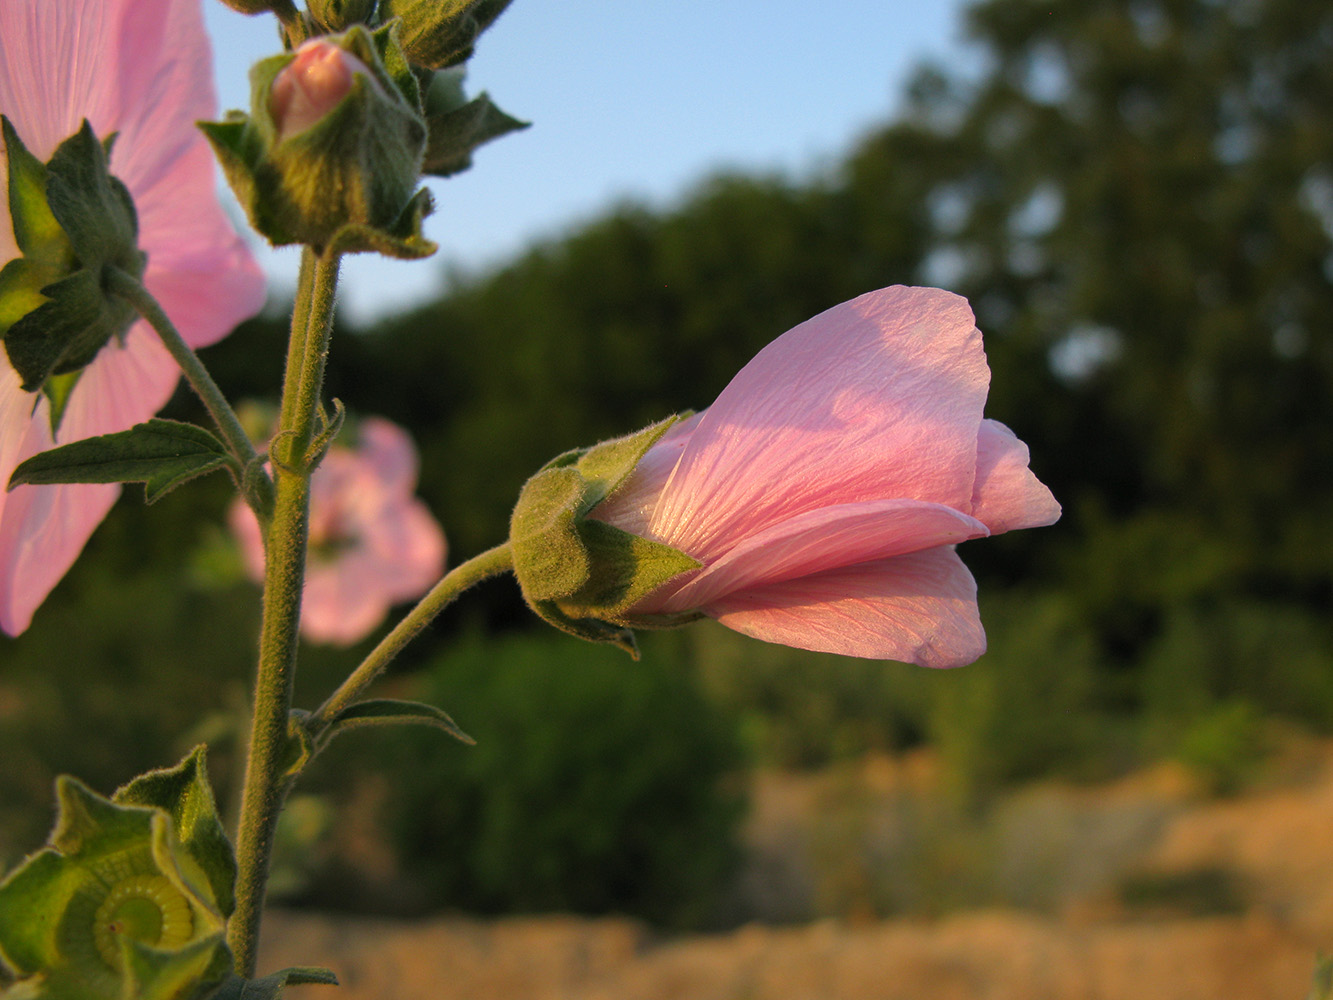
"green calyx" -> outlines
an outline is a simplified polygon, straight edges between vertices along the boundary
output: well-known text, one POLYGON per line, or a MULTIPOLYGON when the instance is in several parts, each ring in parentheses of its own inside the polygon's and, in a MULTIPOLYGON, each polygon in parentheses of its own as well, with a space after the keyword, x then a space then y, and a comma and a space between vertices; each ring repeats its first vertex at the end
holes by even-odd
POLYGON ((464 94, 462 69, 452 68, 433 73, 424 95, 425 114, 428 127, 428 137, 422 173, 446 177, 470 168, 473 150, 486 143, 509 133, 527 128, 531 124, 510 116, 494 104, 485 92, 470 100, 464 94))
POLYGON ((227 978, 232 960, 225 942, 225 922, 234 905, 235 862, 217 816, 204 768, 203 748, 198 748, 177 767, 143 775, 106 799, 67 775, 57 781, 58 819, 48 844, 0 882, 0 959, 16 978, 22 995, 47 1000, 191 1000, 206 996, 227 978))
POLYGON ((147 256, 137 247, 138 225, 134 204, 126 186, 109 173, 108 156, 111 140, 99 142, 86 120, 77 133, 60 144, 49 161, 43 165, 26 147, 11 122, 0 115, 8 169, 8 202, 15 240, 21 255, 0 268, 0 333, 9 362, 19 374, 24 391, 45 393, 49 398, 52 430, 56 431, 78 374, 113 337, 121 341, 136 317, 133 307, 105 292, 105 273, 115 268, 138 280, 146 267, 147 256))
POLYGON ((372 252, 409 259, 429 256, 436 247, 421 234, 421 221, 432 209, 428 190, 417 189, 427 140, 419 86, 388 25, 373 32, 356 25, 342 35, 327 39, 361 61, 368 73, 356 73, 347 94, 329 112, 305 130, 284 137, 269 107, 275 79, 296 57, 292 52, 260 61, 251 71, 252 99, 251 116, 234 112, 223 122, 200 124, 253 226, 274 245, 305 244, 322 254, 372 252))
POLYGON ((413 64, 431 69, 440 69, 465 62, 473 53, 477 39, 499 17, 512 0, 379 0, 380 16, 382 20, 398 19, 403 49, 413 64))
POLYGON ((546 465, 524 485, 511 519, 510 541, 515 573, 526 601, 537 614, 556 627, 587 640, 614 644, 638 658, 631 626, 665 626, 681 624, 699 617, 691 614, 648 620, 631 614, 633 606, 673 578, 701 566, 686 553, 586 516, 628 477, 645 453, 680 418, 672 417, 636 433, 562 455, 546 465))

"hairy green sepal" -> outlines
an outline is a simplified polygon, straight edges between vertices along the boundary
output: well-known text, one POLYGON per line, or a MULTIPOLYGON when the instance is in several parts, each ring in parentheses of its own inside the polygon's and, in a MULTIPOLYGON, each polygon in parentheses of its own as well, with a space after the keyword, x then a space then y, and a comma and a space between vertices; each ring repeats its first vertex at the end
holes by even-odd
POLYGON ((318 122, 301 132, 282 137, 269 107, 274 79, 296 58, 292 52, 262 60, 251 69, 252 114, 234 112, 221 122, 200 123, 253 227, 275 245, 305 244, 322 254, 374 252, 410 260, 430 255, 437 247, 422 235, 421 221, 431 210, 430 192, 417 188, 427 139, 419 86, 388 25, 372 32, 356 25, 342 35, 328 39, 364 63, 371 75, 357 73, 348 94, 318 122))
POLYGON ((644 454, 680 418, 672 417, 639 432, 557 457, 525 483, 512 515, 510 539, 515 573, 526 600, 536 613, 556 627, 589 641, 615 644, 638 658, 631 626, 681 624, 698 616, 686 615, 649 622, 630 613, 634 605, 673 578, 700 567, 700 562, 678 550, 586 516, 628 477, 644 454))
POLYGON ((138 217, 126 186, 108 172, 108 143, 98 141, 86 119, 77 133, 61 143, 45 165, 30 153, 8 119, 0 116, 8 170, 8 202, 15 241, 21 255, 0 268, 0 338, 26 392, 45 392, 51 400, 50 416, 53 433, 58 429, 74 378, 113 338, 121 341, 136 317, 132 306, 104 291, 104 274, 112 268, 140 278, 148 260, 138 247, 138 217))
POLYGON ((380 16, 384 21, 397 18, 404 52, 413 64, 432 69, 439 69, 459 64, 471 57, 478 38, 508 6, 511 0, 379 0, 380 16))
POLYGON ((468 101, 463 90, 461 69, 445 69, 434 74, 426 90, 425 99, 425 113, 428 129, 428 139, 422 171, 429 175, 446 177, 468 169, 472 162, 472 153, 480 146, 504 135, 527 128, 531 124, 510 116, 495 105, 485 92, 468 101))
POLYGON ((174 768, 152 772, 132 781, 107 800, 67 775, 57 780, 58 819, 47 845, 0 882, 0 959, 17 979, 15 994, 45 1000, 198 1000, 211 994, 229 975, 231 957, 225 941, 225 923, 234 904, 235 861, 217 815, 200 747, 174 768))
POLYGON ((40 453, 20 463, 11 476, 7 489, 25 484, 144 482, 146 501, 151 504, 174 488, 191 479, 231 465, 233 461, 224 444, 208 430, 193 424, 155 418, 123 431, 80 440, 40 453))

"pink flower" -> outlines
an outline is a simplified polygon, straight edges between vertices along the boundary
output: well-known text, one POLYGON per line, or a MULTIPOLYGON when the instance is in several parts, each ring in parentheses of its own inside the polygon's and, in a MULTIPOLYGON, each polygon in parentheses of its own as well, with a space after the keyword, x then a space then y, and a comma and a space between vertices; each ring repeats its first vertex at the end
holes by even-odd
POLYGON ((362 73, 372 86, 379 87, 365 64, 348 52, 324 37, 309 40, 298 48, 294 59, 274 78, 271 89, 269 110, 279 130, 279 140, 309 129, 341 102, 351 89, 354 74, 362 73))
MULTIPOLYGON (((371 417, 360 422, 357 448, 334 445, 311 477, 310 538, 301 625, 304 636, 316 642, 346 645, 359 641, 380 624, 393 604, 420 596, 442 576, 446 550, 444 535, 426 508, 414 495, 417 473, 416 453, 407 433, 387 420, 371 417)), ((250 509, 238 500, 230 512, 231 525, 241 543, 248 571, 257 582, 264 578, 264 549, 258 523, 250 509)))
POLYGON ((955 543, 1019 528, 1053 524, 1060 505, 1028 469, 1028 449, 1002 424, 982 417, 990 373, 967 300, 943 290, 897 286, 865 294, 806 321, 767 346, 733 379, 711 408, 677 425, 646 454, 623 486, 590 515, 682 550, 704 564, 702 568, 675 578, 632 609, 631 616, 698 610, 749 636, 800 648, 943 667, 970 663, 986 650, 973 579, 955 552, 955 543))
MULTIPOLYGON (((216 197, 213 158, 193 122, 215 113, 210 58, 198 0, 5 0, 0 5, 0 107, 31 152, 43 161, 88 118, 99 138, 118 133, 109 165, 135 197, 142 246, 149 258, 144 280, 188 342, 197 347, 213 343, 262 305, 265 289, 260 272, 226 219, 216 197)), ((24 486, 0 497, 0 628, 13 636, 26 629, 37 607, 68 569, 119 493, 117 485, 24 486)), ((123 346, 111 341, 82 373, 60 427, 59 443, 124 429, 151 416, 166 403, 178 382, 178 369, 147 324, 138 321, 130 330, 123 346)), ((18 376, 0 354, 0 483, 6 482, 18 462, 53 445, 46 400, 20 390, 18 376)), ((0 198, 0 266, 18 255, 8 219, 8 200, 0 198)))

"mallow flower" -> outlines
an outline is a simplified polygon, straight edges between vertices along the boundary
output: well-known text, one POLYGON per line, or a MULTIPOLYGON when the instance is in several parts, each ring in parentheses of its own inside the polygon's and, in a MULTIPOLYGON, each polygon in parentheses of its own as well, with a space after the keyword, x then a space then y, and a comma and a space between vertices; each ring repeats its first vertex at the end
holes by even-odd
MULTIPOLYGON (((311 641, 345 646, 361 640, 380 624, 393 604, 419 597, 442 576, 447 548, 441 528, 415 494, 418 456, 406 431, 383 418, 368 417, 358 423, 354 447, 335 442, 311 477, 309 545, 300 631, 311 641)), ((264 578, 264 547, 259 525, 251 509, 238 500, 230 510, 230 523, 240 543, 247 570, 257 582, 264 578)))
MULTIPOLYGON (((140 248, 149 255, 144 282, 192 347, 214 343, 263 304, 263 277, 217 201, 213 160, 195 121, 215 113, 211 57, 198 0, 5 0, 0 6, 0 108, 30 152, 44 162, 86 119, 100 140, 115 134, 109 168, 128 188, 137 206, 140 248)), ((6 482, 19 462, 56 444, 125 429, 152 416, 171 397, 180 372, 146 322, 133 323, 122 343, 113 338, 82 372, 54 433, 45 396, 22 391, 17 373, 0 353, 0 483, 6 482)), ((0 629, 14 636, 26 629, 36 608, 68 569, 119 493, 117 485, 82 484, 50 486, 23 485, 0 495, 0 629)), ((18 255, 6 202, 0 208, 0 267, 18 255)), ((0 157, 0 186, 6 167, 0 157)))
POLYGON ((1028 468, 1028 449, 1004 424, 982 417, 990 374, 972 311, 964 298, 943 290, 894 286, 840 304, 790 330, 762 350, 729 384, 711 407, 671 427, 589 517, 684 552, 701 565, 673 577, 619 616, 626 626, 696 612, 755 638, 805 649, 947 667, 970 663, 986 650, 973 579, 954 549, 962 541, 1056 522, 1061 507, 1028 468))

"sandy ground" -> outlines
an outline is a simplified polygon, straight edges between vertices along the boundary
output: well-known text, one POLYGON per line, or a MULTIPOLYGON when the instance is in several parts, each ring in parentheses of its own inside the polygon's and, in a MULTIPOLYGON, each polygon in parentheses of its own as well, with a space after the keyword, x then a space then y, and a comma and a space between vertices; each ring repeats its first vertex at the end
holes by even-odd
MULTIPOLYGON (((261 972, 298 964, 327 964, 339 974, 342 987, 298 987, 287 995, 364 1000, 909 1000, 1303 1000, 1317 952, 1333 950, 1333 748, 1326 748, 1301 776, 1233 800, 1199 801, 1161 774, 1095 792, 1071 790, 1059 801, 1097 802, 1098 815, 1121 816, 1107 802, 1173 801, 1179 808, 1158 808, 1150 831, 1134 834, 1133 870, 1141 872, 1223 872, 1244 890, 1243 903, 1224 915, 1189 917, 1167 908, 1128 909, 1095 879, 1083 877, 1087 889, 1064 898, 1057 912, 1036 913, 1007 907, 972 910, 935 919, 867 920, 826 919, 784 928, 752 924, 724 934, 669 938, 630 920, 557 917, 480 921, 453 918, 407 922, 276 911, 267 916, 261 972)), ((799 830, 774 813, 771 797, 813 795, 791 788, 770 791, 758 810, 770 841, 798 839, 799 830)), ((1091 833, 1081 838, 1088 851, 1114 851, 1116 839, 1091 833)), ((1030 802, 1019 818, 1036 815, 1030 802)))

